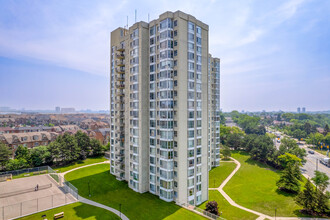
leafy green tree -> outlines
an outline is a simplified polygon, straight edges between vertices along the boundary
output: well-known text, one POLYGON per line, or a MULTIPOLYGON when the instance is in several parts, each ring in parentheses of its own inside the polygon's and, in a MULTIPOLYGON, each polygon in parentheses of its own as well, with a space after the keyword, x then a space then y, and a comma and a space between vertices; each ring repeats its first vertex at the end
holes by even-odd
POLYGON ((279 160, 283 168, 285 168, 289 165, 287 164, 293 164, 297 163, 300 167, 302 165, 301 163, 301 159, 296 156, 296 155, 285 152, 283 155, 278 156, 278 160, 279 160))
POLYGON ((80 158, 84 160, 89 155, 91 151, 90 146, 90 137, 85 133, 79 130, 75 135, 76 140, 79 148, 80 148, 80 158))
POLYGON ((292 193, 298 193, 300 190, 300 183, 298 177, 297 179, 297 175, 295 166, 299 166, 297 164, 293 164, 289 163, 288 164, 284 170, 282 172, 280 178, 277 182, 277 185, 280 190, 292 193))
POLYGON ((308 144, 312 144, 318 146, 319 144, 320 143, 324 141, 324 136, 322 134, 318 133, 314 133, 310 134, 306 141, 308 144))
POLYGON ((240 148, 242 143, 242 139, 243 137, 241 134, 237 133, 232 133, 227 136, 227 143, 226 141, 227 146, 236 150, 240 148))
POLYGON ((300 158, 302 161, 300 162, 305 163, 306 161, 305 156, 307 155, 305 149, 299 147, 295 141, 295 140, 288 138, 284 137, 281 141, 281 146, 280 144, 279 150, 280 154, 283 154, 288 153, 293 154, 300 158))
POLYGON ((35 147, 31 149, 31 153, 30 162, 34 167, 37 167, 45 164, 50 162, 51 160, 51 155, 49 151, 48 150, 47 146, 38 146, 40 147, 35 147))
POLYGON ((102 145, 99 140, 95 139, 92 138, 91 141, 91 147, 93 154, 93 156, 99 156, 104 154, 105 150, 105 149, 102 145))
POLYGON ((224 159, 228 159, 231 155, 231 152, 229 148, 230 147, 224 146, 222 150, 222 153, 224 157, 224 159))
POLYGON ((61 147, 61 143, 60 143, 57 138, 56 140, 50 143, 47 147, 49 152, 50 152, 51 158, 52 163, 60 163, 60 160, 61 162, 63 157, 62 154, 61 147))
POLYGON ((311 212, 314 210, 316 205, 317 205, 315 199, 316 201, 316 196, 315 191, 312 184, 310 180, 308 179, 305 185, 305 189, 298 194, 295 200, 296 200, 297 203, 303 207, 306 211, 311 212))
POLYGON ((318 171, 315 170, 314 172, 315 176, 312 179, 312 180, 316 186, 320 191, 324 192, 324 191, 327 187, 329 184, 329 177, 325 173, 318 171))
POLYGON ((323 133, 325 137, 330 131, 330 129, 328 124, 326 124, 324 128, 324 133, 323 133))
POLYGON ((6 166, 6 170, 15 170, 22 169, 28 167, 28 164, 26 160, 22 158, 18 159, 14 159, 10 160, 9 161, 6 166))
POLYGON ((292 136, 298 139, 299 140, 301 140, 303 138, 307 137, 307 136, 306 132, 301 130, 302 129, 297 129, 292 132, 292 136))
POLYGON ((71 135, 68 133, 64 133, 61 138, 60 141, 61 145, 62 157, 62 162, 66 162, 66 163, 74 161, 78 159, 80 154, 80 149, 75 138, 71 135))
POLYGON ((12 153, 8 146, 3 143, 0 143, 0 163, 2 170, 4 169, 6 165, 9 161, 10 157, 11 157, 12 153))
POLYGON ((29 161, 30 157, 30 152, 28 148, 21 145, 19 146, 18 147, 15 152, 15 158, 18 159, 25 159, 23 160, 29 161))
POLYGON ((304 125, 304 130, 308 136, 312 131, 312 125, 308 122, 307 121, 304 125))
POLYGON ((264 135, 258 135, 251 144, 252 144, 252 148, 249 153, 251 155, 252 159, 255 159, 264 162, 270 161, 272 160, 272 156, 276 150, 274 146, 273 142, 268 136, 264 135))

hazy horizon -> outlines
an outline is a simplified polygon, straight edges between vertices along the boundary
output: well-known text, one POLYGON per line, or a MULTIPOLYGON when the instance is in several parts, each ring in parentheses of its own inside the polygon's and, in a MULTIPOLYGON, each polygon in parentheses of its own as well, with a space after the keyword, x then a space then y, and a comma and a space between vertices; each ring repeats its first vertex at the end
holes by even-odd
POLYGON ((132 1, 79 1, 79 5, 73 1, 2 1, 0 11, 0 105, 20 109, 53 109, 57 106, 80 109, 109 110, 109 101, 110 31, 126 25, 126 16, 129 16, 129 25, 133 24, 135 8, 137 12, 137 21, 148 21, 148 13, 151 21, 166 11, 180 10, 193 16, 209 25, 209 51, 212 55, 221 59, 220 71, 221 79, 221 108, 225 111, 237 110, 254 111, 279 111, 296 111, 298 107, 306 107, 306 111, 323 111, 330 110, 330 94, 329 90, 330 76, 330 1, 287 0, 275 1, 219 1, 215 0, 203 1, 202 6, 200 1, 144 1, 132 1))

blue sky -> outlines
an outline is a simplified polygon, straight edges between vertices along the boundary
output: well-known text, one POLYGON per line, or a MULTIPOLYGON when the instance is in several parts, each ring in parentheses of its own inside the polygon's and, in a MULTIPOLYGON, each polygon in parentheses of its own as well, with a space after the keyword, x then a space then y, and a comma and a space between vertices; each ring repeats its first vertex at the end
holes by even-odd
POLYGON ((147 21, 149 12, 151 21, 163 12, 180 10, 193 15, 198 19, 209 25, 209 50, 212 55, 221 58, 221 106, 223 110, 294 110, 299 106, 304 106, 309 110, 330 110, 330 1, 318 0, 240 0, 227 1, 223 0, 155 1, 150 0, 140 1, 62 1, 16 1, 0 0, 0 106, 9 106, 14 108, 41 109, 52 109, 56 106, 73 107, 80 109, 108 109, 109 97, 109 41, 110 31, 120 26, 126 25, 126 16, 129 16, 129 25, 133 24, 135 8, 137 12, 137 20, 147 21))

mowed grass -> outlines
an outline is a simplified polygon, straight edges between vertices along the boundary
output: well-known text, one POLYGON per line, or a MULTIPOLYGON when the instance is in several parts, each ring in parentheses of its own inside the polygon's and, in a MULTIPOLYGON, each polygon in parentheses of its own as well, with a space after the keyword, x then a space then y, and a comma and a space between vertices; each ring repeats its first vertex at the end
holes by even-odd
POLYGON ((138 193, 129 188, 126 182, 116 180, 114 176, 109 173, 109 164, 101 164, 75 170, 65 175, 65 178, 78 188, 79 192, 79 195, 119 210, 120 205, 121 203, 121 210, 130 220, 138 219, 149 220, 166 219, 187 219, 191 220, 206 219, 201 216, 178 206, 171 202, 166 202, 158 198, 159 197, 149 193, 138 193), (88 182, 90 182, 91 198, 89 195, 88 182))
POLYGON ((98 157, 88 158, 84 160, 77 161, 73 163, 63 166, 56 167, 52 167, 52 169, 53 169, 59 173, 63 172, 76 168, 87 165, 91 164, 98 163, 108 160, 102 156, 100 157, 98 157))
POLYGON ((212 170, 209 171, 209 188, 218 188, 221 184, 234 169, 235 169, 236 165, 234 162, 220 162, 220 166, 212 169, 212 170))
MULTIPOLYGON (((229 204, 229 202, 216 190, 209 190, 209 201, 213 201, 214 200, 218 203, 219 211, 220 212, 222 212, 221 217, 222 217, 228 220, 243 220, 241 219, 247 220, 254 219, 258 218, 258 216, 249 212, 243 210, 233 206, 229 204)), ((204 209, 207 202, 205 202, 198 207, 204 209)))
POLYGON ((287 217, 294 216, 302 216, 299 211, 302 207, 298 206, 294 200, 295 195, 289 194, 279 191, 276 185, 277 180, 280 178, 280 172, 266 165, 251 159, 249 155, 243 152, 235 152, 231 155, 241 163, 241 167, 226 185, 223 190, 238 204, 253 210, 272 216, 274 216, 275 208, 277 208, 277 216, 287 217))
POLYGON ((59 219, 68 220, 73 220, 71 219, 78 220, 84 219, 91 220, 101 220, 105 219, 110 220, 117 220, 121 219, 118 216, 111 212, 101 208, 96 207, 82 203, 77 202, 72 204, 45 211, 41 212, 35 214, 20 218, 22 220, 37 220, 44 219, 40 216, 46 215, 47 220, 48 219, 53 219, 55 213, 56 214, 62 212, 64 212, 64 217, 59 219))

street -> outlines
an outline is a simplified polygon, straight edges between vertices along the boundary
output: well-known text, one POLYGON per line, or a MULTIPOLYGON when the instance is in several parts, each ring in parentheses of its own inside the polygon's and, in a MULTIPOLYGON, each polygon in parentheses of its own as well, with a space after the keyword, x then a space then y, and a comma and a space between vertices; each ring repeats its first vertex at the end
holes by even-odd
MULTIPOLYGON (((307 161, 301 170, 302 170, 302 173, 307 175, 312 178, 313 176, 314 178, 314 172, 317 168, 317 170, 327 174, 330 178, 330 168, 320 163, 320 159, 321 161, 323 157, 324 159, 326 156, 314 151, 314 154, 312 154, 308 153, 309 150, 313 150, 311 149, 310 149, 304 144, 299 145, 299 147, 306 149, 307 154, 306 159, 307 161)), ((327 189, 330 193, 330 186, 328 186, 327 189)))
MULTIPOLYGON (((330 179, 330 168, 320 163, 320 160, 327 157, 326 156, 319 153, 309 148, 308 148, 307 144, 303 141, 300 141, 300 144, 297 145, 301 148, 305 148, 307 155, 305 159, 307 160, 306 162, 301 169, 302 173, 302 174, 306 175, 310 178, 314 177, 314 171, 317 169, 319 171, 327 174, 330 179), (307 152, 311 150, 314 151, 314 155, 307 152)), ((277 143, 277 138, 276 137, 275 145, 278 150, 281 143, 277 143)), ((279 132, 281 134, 280 141, 283 137, 292 138, 284 134, 279 132)), ((267 132, 271 131, 274 133, 277 132, 267 127, 267 132)), ((327 192, 328 190, 330 193, 330 184, 327 188, 327 192)), ((297 139, 291 138, 296 141, 298 141, 297 139)))

